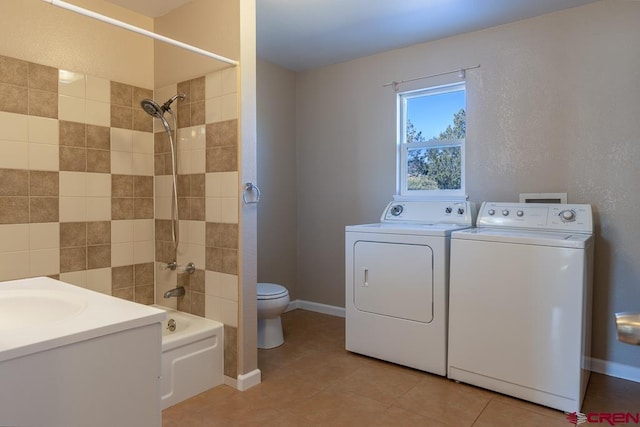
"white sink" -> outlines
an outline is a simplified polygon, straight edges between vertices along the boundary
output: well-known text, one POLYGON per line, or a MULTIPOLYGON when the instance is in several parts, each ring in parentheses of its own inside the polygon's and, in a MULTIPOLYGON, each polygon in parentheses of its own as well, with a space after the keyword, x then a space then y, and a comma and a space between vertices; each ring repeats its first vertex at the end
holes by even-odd
POLYGON ((61 290, 6 289, 0 291, 0 332, 19 328, 42 327, 73 316, 85 310, 88 302, 82 296, 61 290))
POLYGON ((640 313, 622 312, 616 314, 616 321, 618 340, 625 343, 636 345, 640 345, 640 313))

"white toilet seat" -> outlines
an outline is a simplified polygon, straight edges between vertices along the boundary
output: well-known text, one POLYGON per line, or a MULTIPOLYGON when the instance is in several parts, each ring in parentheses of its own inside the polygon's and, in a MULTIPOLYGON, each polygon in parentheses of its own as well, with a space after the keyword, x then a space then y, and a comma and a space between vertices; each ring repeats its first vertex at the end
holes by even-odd
POLYGON ((288 296, 288 290, 284 286, 276 284, 270 283, 257 283, 257 300, 267 300, 283 298, 283 297, 288 296))

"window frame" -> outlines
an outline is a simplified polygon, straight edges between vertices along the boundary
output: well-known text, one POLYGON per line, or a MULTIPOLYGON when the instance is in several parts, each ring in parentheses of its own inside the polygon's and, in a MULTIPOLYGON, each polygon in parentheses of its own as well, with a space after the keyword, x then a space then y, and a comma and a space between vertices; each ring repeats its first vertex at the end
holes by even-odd
POLYGON ((465 153, 466 135, 464 139, 436 140, 407 144, 406 139, 407 117, 407 99, 429 96, 464 90, 465 96, 465 115, 467 111, 466 94, 466 85, 463 81, 454 83, 398 92, 396 97, 397 101, 397 121, 396 166, 397 170, 396 179, 396 191, 395 200, 433 199, 466 200, 466 170, 465 163, 466 157, 465 153), (421 148, 434 149, 443 147, 460 147, 461 165, 460 189, 450 190, 408 190, 408 154, 411 149, 421 148))

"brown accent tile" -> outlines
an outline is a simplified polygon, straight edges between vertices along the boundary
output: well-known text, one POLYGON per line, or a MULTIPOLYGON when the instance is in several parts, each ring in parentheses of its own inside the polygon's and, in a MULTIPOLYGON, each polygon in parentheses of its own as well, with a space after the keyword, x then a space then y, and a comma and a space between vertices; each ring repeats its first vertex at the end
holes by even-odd
POLYGON ((193 292, 192 290, 191 295, 191 314, 198 316, 205 317, 205 293, 193 292))
POLYGON ((87 161, 86 159, 87 165, 86 163, 87 172, 104 173, 111 173, 111 152, 107 150, 87 149, 86 151, 87 161))
POLYGON ((15 86, 3 83, 0 83, 0 111, 2 111, 20 114, 28 114, 28 89, 24 87, 15 86))
POLYGON ((85 125, 81 123, 65 121, 59 120, 59 146, 86 147, 87 143, 87 131, 88 129, 85 125))
POLYGON ((133 86, 133 95, 132 106, 133 108, 140 107, 140 102, 144 99, 153 99, 153 90, 133 86))
POLYGON ((207 124, 206 127, 206 148, 209 148, 225 146, 237 146, 238 140, 238 124, 237 119, 207 124))
POLYGON ((87 222, 69 222, 60 224, 60 248, 77 247, 86 246, 87 242, 87 222))
POLYGON ((158 132, 154 134, 154 154, 166 153, 170 152, 170 146, 167 134, 163 130, 162 132, 158 132))
POLYGON ((123 106, 131 108, 133 105, 133 86, 118 82, 111 81, 111 104, 123 106))
POLYGON ((156 261, 167 263, 176 260, 176 251, 172 241, 156 241, 156 261))
POLYGON ((214 271, 221 272, 222 270, 222 248, 206 247, 205 269, 210 271, 214 271))
POLYGON ((177 122, 178 128, 183 128, 191 126, 191 103, 186 103, 178 104, 177 109, 177 122))
POLYGON ((79 271, 87 270, 86 269, 87 248, 84 245, 83 247, 63 248, 60 249, 60 273, 79 271))
POLYGON ((5 83, 11 85, 24 87, 28 87, 28 62, 5 56, 0 56, 0 83, 5 83))
POLYGON ((203 76, 198 78, 190 80, 190 96, 187 101, 194 103, 206 100, 205 99, 205 77, 203 76))
POLYGON ((238 343, 237 338, 237 328, 228 325, 224 325, 224 374, 232 378, 237 378, 237 347, 238 343))
POLYGON ((177 273, 177 287, 184 287, 187 293, 191 291, 190 284, 190 276, 187 272, 177 273))
POLYGON ((185 100, 181 101, 180 100, 177 102, 185 103, 189 103, 191 98, 190 88, 190 81, 182 81, 184 82, 179 82, 177 85, 177 93, 183 93, 185 96, 185 100))
POLYGON ((111 221, 97 221, 93 222, 87 222, 87 245, 95 245, 111 243, 111 221))
POLYGON ((237 163, 237 149, 233 146, 226 146, 224 147, 218 147, 206 149, 206 172, 226 172, 238 170, 237 163))
POLYGON ((134 265, 128 265, 127 266, 111 267, 112 277, 112 292, 118 289, 127 288, 133 287, 134 283, 134 265))
POLYGON ((58 92, 58 87, 59 73, 57 68, 47 66, 34 63, 28 63, 28 87, 31 89, 35 89, 50 92, 57 94, 58 92))
POLYGON ((155 296, 154 287, 153 285, 147 285, 143 286, 135 286, 135 302, 140 304, 149 305, 154 304, 154 300, 155 296))
POLYGON ((84 148, 80 148, 64 146, 59 146, 59 163, 60 171, 72 171, 85 172, 87 168, 87 150, 84 148))
POLYGON ((134 175, 118 175, 112 174, 112 197, 133 197, 134 195, 133 187, 134 181, 134 175))
POLYGON ((133 199, 134 201, 134 219, 153 219, 154 209, 154 202, 153 198, 139 198, 137 197, 133 199))
POLYGON ((192 174, 190 177, 190 189, 189 193, 191 197, 205 197, 206 194, 205 189, 205 185, 206 181, 204 172, 199 174, 192 174))
POLYGON ((188 291, 185 295, 177 298, 177 309, 184 312, 191 313, 191 293, 188 291))
POLYGON ((153 176, 133 176, 134 197, 153 197, 154 193, 153 192, 153 176))
POLYGON ((197 102, 191 104, 190 111, 190 122, 191 126, 201 125, 205 125, 205 101, 197 102))
POLYGON ((87 268, 90 269, 105 268, 111 266, 111 244, 106 245, 88 246, 87 249, 87 268))
POLYGON ((110 110, 111 108, 111 127, 129 129, 133 129, 133 109, 130 107, 126 107, 112 104, 110 110))
POLYGON ((158 240, 168 241, 171 240, 171 220, 155 219, 155 239, 158 240))
POLYGON ((222 258, 221 267, 219 271, 223 273, 237 275, 238 273, 238 251, 233 249, 221 249, 222 258))
POLYGON ((129 287, 127 288, 122 288, 114 290, 112 290, 112 296, 115 297, 126 300, 130 301, 134 301, 134 291, 133 287, 129 287))
POLYGON ((137 264, 134 267, 134 284, 136 288, 147 285, 154 285, 154 262, 147 263, 137 264))
POLYGON ((204 197, 197 197, 195 198, 189 198, 190 208, 189 214, 190 220, 199 221, 206 221, 206 202, 204 197))
POLYGON ((133 119, 132 128, 133 130, 147 132, 153 132, 153 118, 144 111, 143 110, 134 108, 133 111, 132 121, 133 119))
POLYGON ((190 287, 192 292, 205 293, 205 270, 200 269, 196 269, 192 275, 191 273, 190 283, 190 287))
POLYGON ((178 197, 178 217, 182 220, 191 220, 191 211, 189 199, 187 198, 180 197, 179 199, 178 197))
POLYGON ((29 173, 29 194, 32 196, 59 196, 59 173, 57 172, 31 170, 29 173))
POLYGON ((50 92, 33 89, 28 89, 28 112, 30 115, 58 119, 58 97, 57 93, 50 92))
POLYGON ((177 176, 177 188, 178 196, 182 198, 191 196, 190 195, 190 187, 191 175, 181 175, 183 174, 177 176))
POLYGON ((86 144, 87 148, 91 148, 105 150, 110 150, 110 129, 109 127, 86 124, 86 144))
POLYGON ((112 198, 112 220, 119 220, 134 219, 134 198, 112 198))
POLYGON ((238 235, 239 229, 237 224, 215 223, 207 222, 205 227, 206 237, 206 246, 209 247, 236 249, 238 248, 238 235))
POLYGON ((22 224, 29 223, 29 198, 25 196, 23 197, 0 197, 0 224, 22 224))
POLYGON ((164 175, 165 168, 164 159, 164 155, 162 154, 155 154, 154 157, 154 175, 157 176, 164 175))
POLYGON ((30 205, 30 223, 40 223, 59 222, 59 197, 29 197, 30 205))
POLYGON ((164 156, 164 165, 165 169, 164 171, 164 175, 171 175, 173 170, 173 161, 172 157, 170 153, 166 153, 162 156, 164 156))
POLYGON ((29 170, 11 169, 0 169, 0 196, 29 196, 29 170))

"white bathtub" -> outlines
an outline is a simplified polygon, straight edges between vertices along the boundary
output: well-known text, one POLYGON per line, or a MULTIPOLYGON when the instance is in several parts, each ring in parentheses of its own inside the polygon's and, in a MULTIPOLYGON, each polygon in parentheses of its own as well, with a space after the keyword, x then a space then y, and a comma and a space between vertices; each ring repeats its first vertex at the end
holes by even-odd
POLYGON ((224 360, 223 355, 224 340, 223 335, 224 328, 222 323, 155 305, 168 313, 163 325, 162 352, 161 408, 164 409, 211 388, 223 384, 224 380, 223 367, 224 360), (175 320, 175 330, 171 331, 168 324, 175 320))

